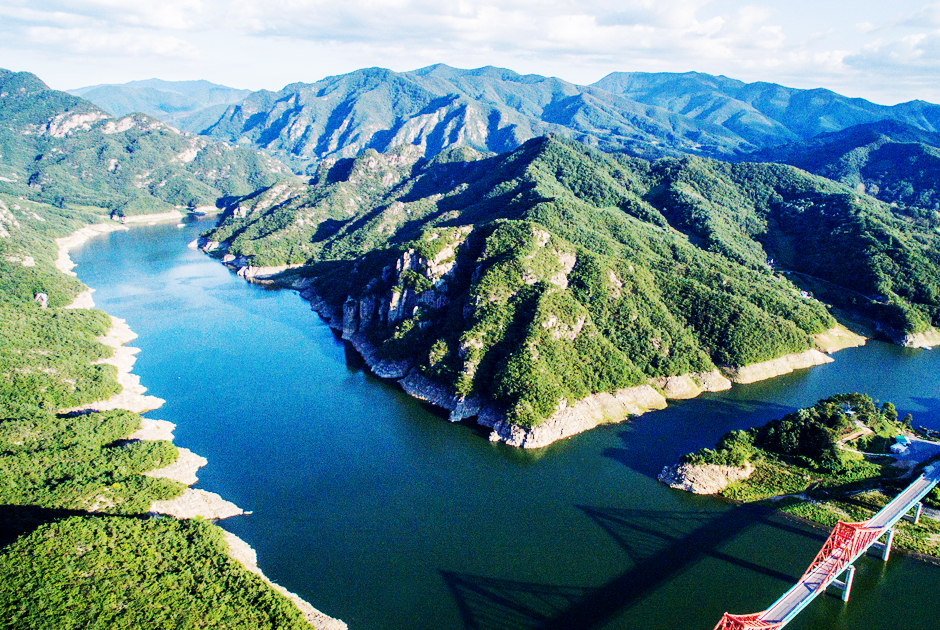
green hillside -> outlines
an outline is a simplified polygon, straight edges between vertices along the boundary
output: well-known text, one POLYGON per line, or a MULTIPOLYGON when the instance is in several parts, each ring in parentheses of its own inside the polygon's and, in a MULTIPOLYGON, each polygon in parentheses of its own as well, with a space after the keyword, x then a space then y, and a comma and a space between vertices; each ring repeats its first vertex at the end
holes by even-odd
POLYGON ((839 182, 884 201, 905 207, 914 218, 922 217, 934 225, 938 217, 934 211, 940 210, 940 134, 925 131, 897 121, 886 120, 875 123, 855 126, 838 132, 823 134, 809 140, 784 145, 761 151, 749 156, 749 160, 787 163, 839 182))
POLYGON ((503 406, 515 422, 528 426, 551 414, 561 399, 577 400, 592 392, 609 391, 653 377, 748 364, 811 348, 810 336, 835 324, 821 303, 805 297, 767 262, 826 280, 854 293, 879 297, 864 301, 887 328, 913 333, 938 322, 936 234, 895 216, 888 207, 839 185, 784 165, 730 164, 696 158, 653 161, 609 156, 560 138, 539 138, 496 158, 456 149, 424 162, 412 148, 323 165, 313 186, 277 187, 240 200, 206 238, 223 244, 235 267, 308 263, 303 272, 353 331, 367 335, 386 359, 405 359, 458 395, 479 395, 503 406))
POLYGON ((883 120, 899 121, 925 131, 940 131, 940 106, 917 101, 888 107, 822 89, 802 90, 764 82, 750 83, 699 73, 614 73, 591 85, 582 87, 554 77, 518 74, 510 70, 490 67, 465 70, 439 64, 409 72, 369 68, 307 84, 293 83, 276 92, 258 91, 228 109, 205 133, 211 137, 264 149, 292 166, 298 172, 312 173, 321 159, 354 157, 368 147, 383 153, 404 145, 420 145, 428 158, 455 145, 499 153, 512 150, 530 138, 551 132, 597 148, 649 158, 688 155, 738 160, 755 151, 883 120))
POLYGON ((622 150, 641 155, 676 155, 684 153, 731 155, 753 150, 748 144, 719 126, 704 126, 683 116, 592 87, 578 86, 556 78, 518 74, 509 70, 488 67, 465 71, 440 64, 411 72, 398 73, 379 68, 369 68, 307 84, 291 84, 277 92, 262 91, 251 94, 243 102, 230 108, 215 125, 204 132, 210 137, 252 145, 270 152, 300 172, 327 158, 349 158, 368 148, 384 152, 404 145, 420 145, 429 157, 447 148, 461 146, 483 151, 500 152, 511 150, 533 137, 552 132, 609 150, 622 150))
MULTIPOLYGON (((125 208, 166 207, 166 198, 150 195, 152 206, 136 205, 126 192, 126 181, 111 179, 103 167, 120 147, 121 162, 134 174, 159 165, 172 177, 178 167, 162 163, 189 138, 169 134, 162 123, 139 117, 130 119, 134 128, 107 134, 108 124, 119 124, 85 100, 49 89, 31 74, 0 73, 0 111, 3 179, 0 191, 0 628, 171 628, 190 627, 311 628, 293 603, 230 557, 220 528, 201 520, 187 521, 147 515, 153 501, 177 498, 186 487, 175 481, 141 474, 176 462, 180 451, 168 441, 131 441, 126 439, 141 426, 141 416, 127 411, 69 412, 65 410, 109 398, 120 391, 115 367, 99 362, 113 355, 112 348, 97 340, 111 329, 112 321, 103 311, 66 308, 85 286, 54 268, 59 250, 53 240, 107 218, 106 204, 90 197, 96 191, 125 208), (40 201, 53 195, 55 205, 40 201), (96 206, 77 205, 86 198, 96 206)), ((226 159, 216 169, 238 165, 226 159)))
POLYGON ((0 71, 0 177, 0 192, 60 206, 72 204, 102 207, 119 216, 167 211, 174 208, 213 205, 219 197, 245 194, 291 175, 285 166, 259 152, 180 133, 153 118, 140 114, 115 119, 89 102, 63 92, 52 90, 31 74, 0 71))
POLYGON ((747 83, 726 77, 695 72, 669 73, 614 72, 591 85, 641 103, 659 107, 667 111, 683 115, 699 123, 719 126, 751 144, 753 148, 764 148, 801 140, 863 124, 870 124, 885 120, 898 121, 928 132, 940 131, 940 106, 920 101, 914 101, 891 106, 880 105, 860 98, 850 98, 823 88, 799 89, 766 82, 747 83))

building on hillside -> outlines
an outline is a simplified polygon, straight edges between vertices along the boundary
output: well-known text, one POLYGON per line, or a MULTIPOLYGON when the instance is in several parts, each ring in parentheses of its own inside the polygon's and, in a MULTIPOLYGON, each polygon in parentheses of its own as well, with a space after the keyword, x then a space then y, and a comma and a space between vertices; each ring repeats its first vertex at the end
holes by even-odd
POLYGON ((895 443, 890 448, 891 452, 895 454, 902 454, 906 452, 909 448, 911 444, 910 439, 906 436, 902 435, 898 435, 895 439, 895 443))

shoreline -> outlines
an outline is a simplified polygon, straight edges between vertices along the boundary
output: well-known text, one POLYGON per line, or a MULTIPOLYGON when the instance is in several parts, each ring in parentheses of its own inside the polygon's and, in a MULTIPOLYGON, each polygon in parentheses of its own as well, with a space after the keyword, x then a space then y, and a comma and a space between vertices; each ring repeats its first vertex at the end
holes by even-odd
MULTIPOLYGON (((166 402, 161 398, 145 395, 146 388, 140 384, 140 377, 131 372, 140 349, 124 345, 138 337, 125 321, 109 314, 113 323, 108 332, 96 340, 113 349, 113 355, 98 362, 116 366, 118 383, 123 389, 109 400, 94 402, 61 411, 67 411, 125 409, 139 414, 157 409, 166 402)), ((200 489, 187 487, 179 497, 164 501, 154 501, 150 507, 150 513, 170 516, 178 519, 199 518, 218 520, 251 513, 222 498, 219 494, 200 489)), ((273 588, 291 601, 310 625, 318 630, 347 630, 346 624, 319 611, 303 599, 271 581, 258 570, 256 554, 248 544, 222 529, 228 548, 229 557, 259 576, 273 588), (234 537, 241 544, 231 544, 234 537)), ((69 256, 69 249, 85 243, 95 236, 130 229, 122 224, 95 224, 78 230, 69 236, 54 240, 59 249, 55 267, 70 276, 77 277, 73 270, 76 266, 69 256)), ((191 487, 198 481, 197 470, 209 463, 205 458, 185 448, 177 446, 179 454, 177 461, 166 467, 145 472, 145 476, 170 479, 191 487)), ((124 438, 130 440, 165 440, 173 443, 175 425, 168 421, 141 417, 141 428, 124 438)), ((89 288, 76 297, 67 309, 95 309, 92 295, 94 288, 89 288)), ((150 221, 155 216, 171 219, 176 218, 165 215, 143 215, 139 223, 150 221)))
MULTIPOLYGON (((867 338, 853 332, 841 324, 812 336, 814 348, 737 368, 719 367, 710 372, 694 373, 649 379, 646 383, 612 392, 595 393, 571 404, 562 399, 557 411, 534 427, 526 428, 510 424, 501 412, 492 405, 475 397, 457 398, 446 387, 430 381, 408 362, 383 360, 365 336, 346 327, 343 309, 333 307, 314 291, 307 280, 285 281, 275 278, 280 269, 268 275, 236 273, 250 283, 271 284, 296 291, 327 324, 358 354, 370 371, 377 377, 395 382, 409 395, 448 412, 451 423, 475 417, 478 425, 492 429, 488 440, 526 449, 541 448, 604 424, 618 423, 651 411, 666 409, 669 400, 692 399, 706 392, 727 391, 734 383, 748 384, 835 361, 828 355, 843 349, 865 345, 867 338)), ((194 241, 189 247, 200 248, 206 255, 211 251, 194 241)), ((220 261, 232 271, 236 271, 232 263, 220 261)))

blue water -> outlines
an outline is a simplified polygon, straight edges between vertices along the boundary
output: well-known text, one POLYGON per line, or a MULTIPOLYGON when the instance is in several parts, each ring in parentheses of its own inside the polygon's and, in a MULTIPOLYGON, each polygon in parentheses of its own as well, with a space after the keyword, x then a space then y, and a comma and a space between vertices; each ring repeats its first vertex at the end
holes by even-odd
MULTIPOLYGON (((795 581, 818 550, 825 533, 766 512, 668 489, 654 480, 659 470, 685 452, 713 444, 727 430, 754 426, 840 391, 862 391, 915 416, 915 424, 940 429, 940 351, 909 350, 876 342, 836 354, 836 363, 681 403, 624 424, 602 427, 533 453, 491 443, 471 427, 449 423, 396 388, 363 372, 328 328, 295 293, 249 285, 206 256, 186 247, 207 224, 151 226, 99 237, 72 252, 80 279, 93 288, 96 306, 125 319, 140 336, 133 344, 142 348, 135 370, 151 394, 167 399, 166 405, 148 415, 177 423, 176 443, 209 458, 197 486, 223 495, 254 514, 220 522, 255 547, 266 575, 357 630, 712 628, 725 610, 748 613, 765 608, 795 581)), ((850 603, 821 597, 789 628, 839 629, 940 628, 940 599, 930 596, 940 585, 940 569, 896 552, 889 563, 861 560, 850 603)))

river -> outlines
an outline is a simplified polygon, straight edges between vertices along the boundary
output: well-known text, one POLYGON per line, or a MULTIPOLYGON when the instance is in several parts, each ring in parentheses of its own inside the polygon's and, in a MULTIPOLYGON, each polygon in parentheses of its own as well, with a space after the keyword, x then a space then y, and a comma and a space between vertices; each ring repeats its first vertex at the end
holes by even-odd
MULTIPOLYGON (((197 484, 254 512, 219 523, 255 547, 261 569, 270 577, 356 630, 711 629, 725 610, 740 613, 762 611, 798 579, 827 534, 768 512, 672 490, 656 482, 655 475, 685 452, 713 444, 727 430, 754 426, 834 393, 860 390, 914 415, 914 424, 940 429, 940 351, 909 350, 877 342, 837 353, 833 364, 683 402, 623 424, 602 427, 532 453, 489 442, 473 427, 451 423, 394 387, 363 372, 330 330, 297 294, 249 285, 218 263, 185 246, 209 225, 147 226, 101 236, 72 251, 79 278, 94 289, 96 306, 128 321, 142 350, 134 370, 151 393, 168 401, 149 416, 177 423, 176 443, 209 458, 197 484)), ((896 551, 887 564, 870 557, 859 561, 851 601, 820 597, 788 628, 828 629, 940 628, 940 569, 896 551)))

